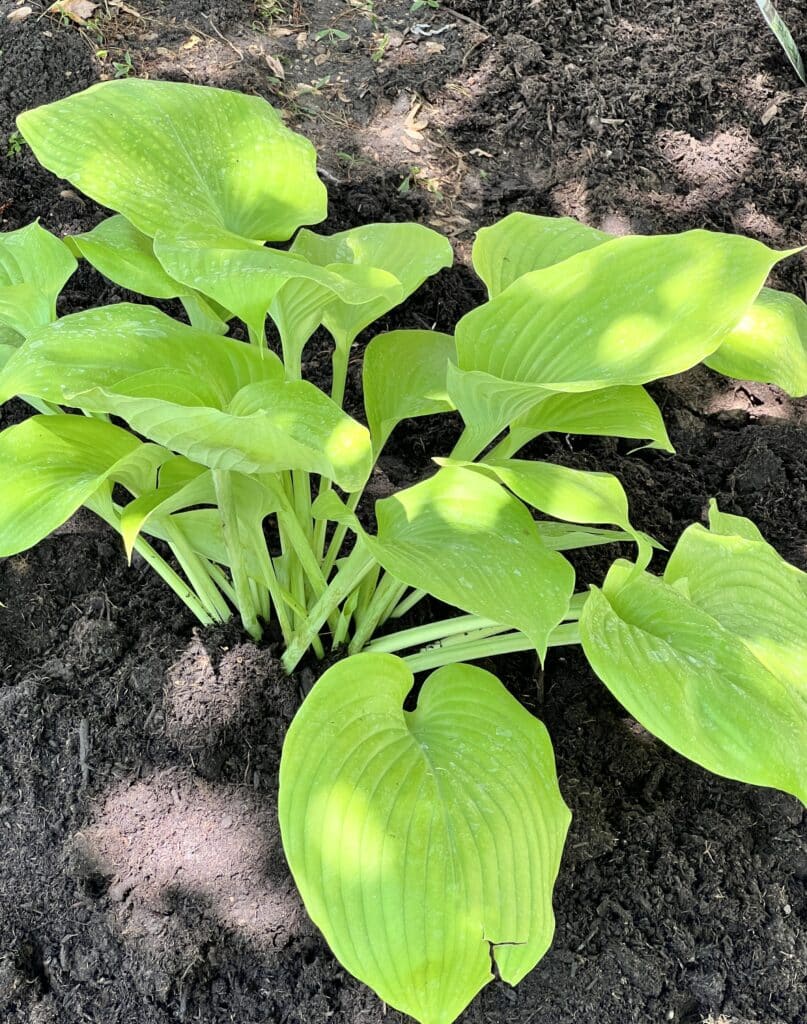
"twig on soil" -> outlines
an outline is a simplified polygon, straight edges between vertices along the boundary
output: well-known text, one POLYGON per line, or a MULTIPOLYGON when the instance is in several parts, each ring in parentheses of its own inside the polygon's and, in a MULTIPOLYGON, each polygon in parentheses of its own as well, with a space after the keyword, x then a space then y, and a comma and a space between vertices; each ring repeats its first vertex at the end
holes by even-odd
POLYGON ((489 38, 490 34, 481 23, 466 15, 456 11, 450 7, 444 7, 443 11, 453 17, 473 26, 483 33, 489 38))
POLYGON ((81 789, 86 788, 89 782, 89 774, 90 770, 88 761, 89 747, 89 724, 88 719, 82 718, 79 724, 78 739, 79 737, 79 764, 81 772, 81 789))

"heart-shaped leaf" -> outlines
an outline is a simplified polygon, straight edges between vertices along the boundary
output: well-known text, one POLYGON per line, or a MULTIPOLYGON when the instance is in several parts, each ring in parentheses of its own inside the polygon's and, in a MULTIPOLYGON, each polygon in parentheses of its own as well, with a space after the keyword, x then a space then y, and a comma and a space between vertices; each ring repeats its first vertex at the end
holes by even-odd
POLYGON ((415 712, 405 712, 402 705, 414 682, 403 661, 386 654, 361 654, 336 664, 317 682, 291 726, 285 740, 280 771, 279 817, 286 856, 309 913, 344 966, 378 993, 384 1001, 426 1024, 450 1024, 491 977, 491 959, 504 980, 515 985, 544 955, 554 930, 551 896, 570 816, 558 789, 551 744, 546 730, 488 672, 462 664, 441 668, 425 680, 415 712))
POLYGON ((526 507, 496 482, 471 469, 453 465, 440 470, 431 478, 375 503, 378 536, 365 533, 353 514, 333 508, 334 502, 315 504, 314 513, 350 524, 385 570, 402 582, 429 593, 448 604, 523 632, 534 644, 541 658, 545 655, 549 633, 564 619, 574 587, 574 570, 564 558, 544 545, 535 522, 526 507))
POLYGON ((196 85, 133 78, 102 83, 61 100, 23 113, 16 124, 41 164, 61 178, 65 178, 97 202, 120 213, 149 237, 169 228, 214 228, 257 240, 287 240, 301 224, 317 223, 326 217, 326 191, 316 174, 316 154, 311 142, 289 130, 268 102, 255 96, 196 85))
POLYGON ((693 525, 680 538, 662 580, 619 561, 610 570, 601 590, 593 587, 579 621, 583 647, 592 666, 612 693, 644 727, 687 757, 718 774, 791 793, 807 802, 807 576, 786 562, 761 538, 751 523, 731 534, 733 517, 718 517, 712 531, 693 525))

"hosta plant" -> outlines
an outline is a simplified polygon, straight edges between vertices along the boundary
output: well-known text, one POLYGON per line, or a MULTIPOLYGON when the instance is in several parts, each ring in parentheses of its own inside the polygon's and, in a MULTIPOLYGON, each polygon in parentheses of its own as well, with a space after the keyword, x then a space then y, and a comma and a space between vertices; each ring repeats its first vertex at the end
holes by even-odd
POLYGON ((307 908, 342 963, 389 1002, 427 1024, 451 1022, 494 974, 515 985, 552 942, 551 895, 568 824, 547 732, 489 672, 466 663, 510 652, 581 643, 595 671, 631 714, 674 749, 718 773, 807 798, 807 587, 804 574, 783 561, 748 520, 711 509, 709 525, 686 529, 660 577, 648 571, 655 542, 633 526, 618 478, 525 458, 528 442, 549 431, 626 437, 672 452, 661 414, 643 385, 702 362, 733 376, 776 382, 794 394, 807 392, 807 306, 763 285, 782 254, 744 237, 694 231, 672 236, 614 238, 570 220, 515 214, 478 233, 472 261, 490 296, 449 334, 410 329, 378 334, 364 348, 362 383, 366 426, 343 411, 349 359, 359 335, 452 261, 447 240, 417 224, 372 224, 329 235, 304 228, 325 218, 326 200, 311 147, 258 98, 186 85, 125 80, 102 85, 20 116, 19 129, 42 164, 115 212, 90 232, 59 241, 36 224, 0 237, 0 402, 21 395, 38 413, 0 434, 0 554, 11 555, 39 541, 85 504, 117 530, 130 557, 137 550, 206 625, 236 614, 256 640, 271 627, 290 673, 307 653, 343 648, 347 654, 319 679, 288 733, 281 769, 280 816, 285 851, 307 908), (398 423, 433 413, 461 418, 462 431, 452 450, 434 451, 421 481, 367 507, 364 490, 398 423), (118 284, 158 301, 180 300, 187 323, 151 305, 123 303, 56 318, 56 298, 81 257, 118 284), (626 545, 599 586, 579 587, 564 551, 617 542, 626 545), (303 378, 306 345, 320 327, 332 340, 330 393, 303 378), (456 613, 406 629, 405 614, 429 594, 456 613), (429 671, 413 712, 403 710, 416 673, 429 671))

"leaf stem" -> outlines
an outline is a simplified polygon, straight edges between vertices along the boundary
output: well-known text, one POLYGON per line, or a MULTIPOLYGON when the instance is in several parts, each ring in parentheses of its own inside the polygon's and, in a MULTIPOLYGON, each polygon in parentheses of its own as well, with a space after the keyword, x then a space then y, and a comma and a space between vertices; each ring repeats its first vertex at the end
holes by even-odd
POLYGON ((375 563, 374 559, 358 540, 356 545, 343 566, 311 610, 302 628, 298 629, 287 646, 282 662, 286 672, 291 673, 297 665, 318 634, 320 629, 329 617, 350 594, 372 568, 375 563))
MULTIPOLYGON (((450 664, 523 651, 534 650, 534 645, 527 637, 520 633, 508 633, 466 643, 445 645, 437 643, 403 659, 414 673, 429 670, 450 664)), ((577 644, 581 642, 577 623, 567 623, 558 626, 550 635, 548 642, 549 647, 577 644)))

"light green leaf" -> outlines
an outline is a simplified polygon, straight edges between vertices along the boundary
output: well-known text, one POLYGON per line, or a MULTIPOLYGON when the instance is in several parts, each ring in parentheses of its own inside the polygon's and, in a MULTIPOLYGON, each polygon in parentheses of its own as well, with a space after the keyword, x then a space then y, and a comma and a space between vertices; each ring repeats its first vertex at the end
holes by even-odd
MULTIPOLYGON (((183 403, 223 407, 243 386, 262 380, 282 380, 284 368, 276 356, 238 341, 204 333, 176 321, 152 307, 123 303, 70 315, 35 332, 0 372, 0 402, 21 393, 68 405, 78 395, 96 387, 183 403)), ((113 411, 96 406, 90 411, 113 411)))
POLYGON ((788 27, 779 14, 771 0, 757 0, 757 4, 766 22, 771 29, 801 81, 807 86, 807 79, 802 58, 791 33, 788 27))
POLYGON ((0 234, 0 328, 6 327, 25 337, 37 327, 56 319, 56 300, 64 285, 76 269, 77 263, 65 244, 40 226, 36 221, 20 229, 0 234))
POLYGON ((751 305, 771 268, 784 256, 752 239, 697 230, 670 236, 618 238, 548 268, 524 275, 495 299, 466 315, 457 326, 457 345, 460 369, 487 372, 504 380, 537 384, 553 390, 586 391, 616 384, 639 384, 684 370, 712 353, 751 305))
MULTIPOLYGON (((495 298, 465 316, 457 326, 456 337, 459 371, 480 373, 517 387, 565 392, 584 392, 617 385, 636 385, 682 371, 710 355, 751 306, 773 265, 787 254, 777 253, 749 238, 693 230, 679 235, 617 238, 547 268, 523 275, 495 298)), ((492 437, 508 415, 507 401, 494 402, 487 421, 469 424, 473 428, 492 437)), ((465 413, 449 379, 449 392, 456 405, 465 413)), ((529 409, 520 407, 515 415, 524 415, 529 409)))
POLYGON ((753 541, 764 541, 764 537, 756 525, 749 518, 719 511, 715 500, 710 498, 709 507, 709 528, 713 533, 740 536, 753 541))
MULTIPOLYGON (((472 470, 452 465, 441 469, 433 477, 375 503, 378 536, 365 534, 354 517, 343 513, 342 522, 349 522, 384 569, 403 583, 426 592, 451 605, 522 631, 533 643, 543 659, 549 634, 565 615, 574 586, 574 571, 564 557, 544 546, 537 527, 526 507, 496 482, 472 470)), ((316 502, 314 512, 339 522, 339 513, 316 502)))
MULTIPOLYGON (((537 521, 536 526, 541 537, 546 546, 555 551, 574 550, 619 542, 630 542, 635 539, 631 535, 622 530, 567 525, 550 521, 537 521)), ((653 548, 661 548, 659 544, 651 539, 647 538, 653 548)))
POLYGON ((396 425, 403 420, 451 410, 446 388, 446 376, 449 363, 457 358, 453 337, 442 333, 422 330, 393 331, 376 336, 366 347, 363 366, 363 389, 365 409, 376 454, 380 452, 396 425))
MULTIPOLYGON (((479 463, 463 463, 469 468, 498 480, 523 501, 544 514, 569 522, 589 525, 607 523, 619 527, 636 542, 639 549, 638 561, 644 569, 650 559, 653 551, 648 537, 635 529, 630 522, 627 496, 620 481, 612 474, 579 470, 544 462, 507 459, 479 463)), ((434 459, 440 465, 450 464, 452 460, 434 459)))
POLYGON ((587 250, 610 240, 612 236, 587 226, 569 217, 547 217, 515 212, 488 227, 478 230, 472 251, 472 259, 475 271, 485 284, 490 298, 494 298, 525 273, 548 267, 560 262, 579 252, 587 250))
POLYGON ((162 454, 127 431, 102 421, 84 416, 34 416, 0 433, 0 477, 3 481, 3 498, 0 502, 0 556, 8 556, 29 548, 62 524, 89 498, 110 480, 120 480, 144 467, 150 471, 171 453, 162 454))
POLYGON ((164 269, 154 254, 152 239, 140 231, 123 216, 115 215, 104 220, 89 232, 69 237, 71 245, 101 273, 110 280, 123 287, 152 298, 167 299, 185 295, 189 289, 170 276, 164 269))
POLYGON ((162 519, 179 510, 198 505, 215 505, 215 493, 211 471, 180 456, 175 456, 162 466, 157 486, 144 492, 124 507, 120 515, 120 529, 127 557, 130 561, 138 535, 152 518, 162 519))
POLYGON ((659 408, 643 387, 634 386, 617 386, 596 391, 573 394, 552 394, 525 414, 512 420, 509 433, 502 443, 501 452, 507 455, 514 454, 537 436, 548 432, 641 439, 651 439, 650 447, 674 452, 659 408))
POLYGON ((504 380, 485 372, 459 369, 453 361, 448 367, 446 379, 449 398, 459 412, 465 424, 466 433, 473 442, 473 455, 481 451, 510 424, 527 416, 534 407, 554 394, 540 385, 504 380))
POLYGON ((412 294, 426 279, 452 263, 453 255, 449 240, 432 230, 415 223, 380 223, 366 225, 328 236, 319 235, 304 229, 298 233, 291 248, 293 252, 301 254, 314 264, 325 267, 335 264, 350 264, 385 271, 399 281, 400 289, 394 293, 388 290, 362 305, 349 305, 338 300, 326 308, 322 321, 335 339, 338 346, 348 348, 363 329, 412 294))
POLYGON ((299 254, 265 247, 228 233, 191 227, 183 234, 160 233, 155 240, 155 252, 167 271, 190 288, 200 291, 240 317, 248 326, 254 336, 261 337, 267 313, 285 284, 301 279, 301 288, 312 292, 310 300, 320 312, 337 296, 345 304, 366 303, 368 299, 389 288, 397 289, 397 282, 389 275, 376 271, 375 280, 358 282, 339 273, 337 268, 320 267, 299 254))
POLYGON ((794 397, 807 395, 807 305, 794 294, 763 288, 755 303, 712 355, 704 360, 709 367, 729 377, 775 384, 794 397))
POLYGON ((472 666, 454 665, 439 669, 426 680, 413 713, 402 709, 414 680, 403 661, 385 654, 361 654, 334 665, 318 680, 288 731, 281 760, 279 814, 284 851, 308 911, 343 965, 388 1003, 424 1024, 450 1024, 491 977, 491 956, 504 980, 515 986, 546 952, 554 930, 551 896, 570 816, 559 792, 551 743, 545 728, 510 696, 495 676, 472 666))
POLYGON ((141 231, 152 237, 159 231, 174 228, 222 229, 255 240, 285 240, 301 225, 319 222, 326 216, 326 191, 315 172, 316 155, 312 143, 288 129, 270 105, 256 96, 195 85, 131 79, 102 83, 51 104, 24 112, 17 120, 19 129, 41 164, 101 204, 121 213, 141 231))
MULTIPOLYGON (((264 381, 241 389, 224 409, 192 401, 171 401, 169 395, 160 398, 159 382, 154 383, 149 374, 148 387, 139 388, 139 378, 74 394, 70 400, 83 408, 115 414, 125 419, 134 431, 213 470, 268 474, 295 469, 318 474, 336 482, 344 491, 356 491, 364 485, 373 465, 370 433, 309 382, 264 381)), ((188 398, 184 391, 179 399, 188 398)))
MULTIPOLYGON (((743 535, 718 533, 694 526, 683 533, 661 580, 624 562, 615 562, 601 590, 593 588, 579 621, 583 647, 592 666, 611 692, 645 728, 687 757, 716 773, 747 782, 781 789, 807 800, 807 576, 784 561, 765 541, 753 539, 755 530, 743 528, 743 535)), ((722 519, 721 529, 730 526, 729 519, 722 519)))

